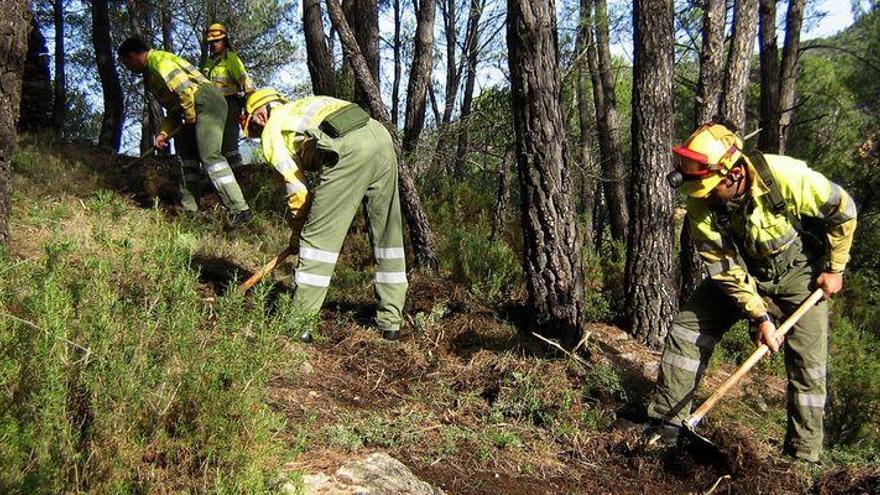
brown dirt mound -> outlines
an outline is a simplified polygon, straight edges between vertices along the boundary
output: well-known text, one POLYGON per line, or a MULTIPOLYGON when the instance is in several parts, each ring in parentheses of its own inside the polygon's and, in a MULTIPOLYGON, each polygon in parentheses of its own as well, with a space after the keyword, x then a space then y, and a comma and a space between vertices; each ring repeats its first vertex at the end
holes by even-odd
POLYGON ((880 471, 876 470, 860 469, 854 470, 839 470, 826 473, 818 480, 813 488, 814 493, 818 495, 876 495, 880 494, 880 471))

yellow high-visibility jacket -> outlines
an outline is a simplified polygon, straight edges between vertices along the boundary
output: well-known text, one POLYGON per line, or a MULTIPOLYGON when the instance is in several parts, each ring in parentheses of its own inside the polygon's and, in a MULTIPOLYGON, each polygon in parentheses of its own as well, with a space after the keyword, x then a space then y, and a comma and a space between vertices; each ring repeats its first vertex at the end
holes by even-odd
POLYGON ((262 151, 266 159, 284 178, 288 198, 307 189, 302 167, 312 168, 315 150, 315 146, 306 145, 309 141, 313 145, 315 138, 308 135, 307 131, 316 130, 326 117, 336 111, 352 103, 326 96, 310 96, 272 108, 270 116, 261 134, 262 151))
POLYGON ((196 122, 195 98, 199 85, 209 82, 195 67, 186 60, 172 53, 156 50, 149 50, 147 57, 147 65, 145 75, 145 87, 159 102, 166 109, 168 114, 160 126, 161 132, 170 133, 179 125, 181 114, 187 123, 196 122))
POLYGON ((803 161, 780 155, 763 155, 785 201, 786 212, 775 212, 770 203, 769 190, 752 164, 748 165, 748 173, 752 180, 749 193, 753 207, 738 215, 731 215, 730 227, 725 230, 719 227, 706 199, 688 198, 688 215, 693 240, 711 279, 719 285, 725 293, 731 296, 750 318, 755 319, 767 313, 767 307, 758 293, 755 279, 737 261, 735 246, 739 245, 743 256, 756 260, 768 259, 781 253, 793 245, 799 235, 790 218, 812 217, 824 220, 830 250, 824 271, 842 272, 847 265, 857 220, 857 213, 854 201, 846 191, 806 165, 803 161))
POLYGON ((202 67, 202 71, 213 84, 226 96, 236 95, 240 93, 248 94, 255 90, 254 85, 241 60, 237 54, 230 50, 226 50, 225 54, 218 58, 209 58, 202 67))

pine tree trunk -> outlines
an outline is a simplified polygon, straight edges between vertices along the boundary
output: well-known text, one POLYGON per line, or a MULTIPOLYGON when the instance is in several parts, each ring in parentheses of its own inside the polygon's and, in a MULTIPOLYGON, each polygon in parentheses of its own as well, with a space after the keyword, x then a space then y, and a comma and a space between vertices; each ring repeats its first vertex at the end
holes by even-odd
POLYGON ((324 28, 320 0, 303 0, 303 27, 307 56, 307 63, 312 82, 313 94, 337 97, 337 91, 332 56, 325 41, 324 28))
POLYGON ((627 233, 629 204, 627 198, 626 169, 624 162, 615 92, 616 84, 612 69, 607 8, 605 0, 597 0, 595 4, 596 14, 595 30, 596 34, 595 48, 598 79, 594 78, 594 94, 597 90, 602 95, 601 99, 596 98, 597 121, 602 119, 598 126, 602 170, 612 238, 621 242, 626 239, 627 233))
POLYGON ((171 0, 162 0, 160 7, 160 17, 162 32, 162 45, 164 51, 174 52, 173 33, 173 22, 171 0))
POLYGON ((507 217, 507 212, 510 202, 510 183, 511 165, 515 158, 513 146, 505 152, 498 175, 498 184, 494 206, 492 214, 492 225, 490 235, 490 242, 496 242, 503 233, 507 217))
POLYGON ((399 162, 399 179, 400 197, 404 215, 407 221, 410 232, 410 238, 418 265, 430 271, 436 270, 438 263, 436 255, 436 241, 426 214, 422 206, 411 170, 404 162, 399 138, 390 122, 390 117, 381 99, 379 89, 370 72, 370 68, 362 53, 353 33, 346 20, 338 0, 327 0, 328 12, 357 79, 364 89, 366 102, 365 108, 370 112, 372 116, 389 128, 399 162))
POLYGON ((780 140, 779 135, 779 63, 776 30, 776 0, 760 0, 759 16, 760 62, 761 85, 760 90, 760 125, 761 129, 758 146, 760 150, 766 153, 778 153, 780 140))
POLYGON ((54 54, 54 68, 55 70, 54 81, 53 104, 51 122, 56 134, 61 135, 63 131, 64 122, 66 118, 66 80, 65 57, 64 32, 64 21, 63 0, 53 0, 53 19, 55 39, 54 54))
POLYGON ((785 154, 787 141, 790 133, 795 103, 796 75, 800 49, 800 35, 804 12, 804 0, 790 0, 786 20, 786 27, 780 72, 779 111, 779 154, 785 154))
POLYGON ((471 0, 467 28, 467 35, 465 44, 468 52, 461 55, 466 58, 466 74, 462 105, 459 118, 460 126, 453 166, 456 177, 461 177, 464 172, 466 152, 469 146, 469 128, 467 119, 471 111, 473 96, 477 75, 476 71, 479 52, 479 33, 478 28, 486 0, 471 0))
POLYGON ((653 348, 658 348, 669 329, 676 307, 674 284, 673 244, 673 191, 665 181, 665 175, 671 168, 669 146, 673 137, 673 0, 636 0, 634 4, 634 73, 632 139, 633 145, 632 172, 632 206, 626 266, 626 306, 629 312, 632 333, 639 341, 653 348))
POLYGON ((592 27, 590 10, 591 5, 589 0, 580 0, 580 18, 575 45, 578 58, 576 93, 578 104, 579 144, 579 155, 581 176, 580 185, 580 199, 582 206, 581 215, 585 242, 591 241, 594 227, 594 199, 596 166, 593 154, 590 99, 588 92, 588 87, 590 83, 590 73, 584 59, 588 45, 592 40, 591 31, 592 27))
POLYGON ((460 80, 460 72, 458 68, 456 53, 457 39, 457 23, 456 0, 437 0, 443 2, 444 7, 442 11, 444 22, 444 30, 446 41, 446 83, 443 116, 443 124, 448 124, 451 120, 460 80))
POLYGON ((736 0, 733 24, 733 33, 728 58, 726 76, 726 86, 723 100, 722 113, 742 131, 746 125, 746 98, 757 27, 758 0, 736 0))
POLYGON ((92 39, 103 95, 104 114, 98 141, 98 146, 118 152, 120 147, 124 118, 124 102, 122 90, 114 62, 112 41, 110 33, 110 23, 108 7, 108 0, 92 0, 92 39))
POLYGON ((393 15, 394 23, 393 46, 393 74, 392 91, 391 120, 396 129, 399 123, 399 94, 402 75, 401 52, 402 48, 401 33, 401 11, 400 0, 393 0, 393 15))
POLYGON ((572 199, 572 182, 567 164, 565 128, 561 106, 561 84, 558 69, 555 6, 554 0, 507 0, 507 40, 511 81, 511 103, 515 134, 518 171, 522 201, 522 220, 524 247, 523 262, 528 295, 528 306, 536 327, 541 332, 561 338, 568 344, 576 343, 580 338, 584 322, 583 300, 584 294, 580 245, 572 199))
POLYGON ((406 156, 414 151, 418 142, 424 126, 426 107, 426 99, 429 89, 432 62, 434 35, 433 29, 435 13, 435 0, 422 0, 419 4, 419 9, 417 13, 417 24, 414 45, 414 52, 407 90, 403 144, 403 150, 406 156))
MULTIPOLYGON (((378 86, 379 80, 379 43, 378 10, 377 0, 344 0, 343 9, 347 21, 352 31, 367 65, 372 79, 378 86)), ((361 105, 366 107, 367 93, 360 78, 356 78, 355 85, 354 101, 361 105)))
POLYGON ((700 60, 700 70, 696 98, 695 127, 710 120, 719 113, 722 88, 724 35, 726 7, 725 0, 706 0, 704 6, 702 36, 702 46, 700 60))
POLYGON ((29 25, 28 1, 22 0, 0 0, 0 44, 3 48, 0 52, 0 106, 3 110, 0 114, 0 246, 8 246, 10 236, 8 222, 11 205, 11 160, 16 142, 16 122, 18 118, 21 93, 21 80, 26 56, 29 25))
POLYGON ((22 81, 19 122, 18 127, 21 132, 37 132, 47 129, 51 123, 52 99, 53 94, 46 41, 34 16, 30 14, 28 22, 29 27, 27 53, 22 76, 22 81))

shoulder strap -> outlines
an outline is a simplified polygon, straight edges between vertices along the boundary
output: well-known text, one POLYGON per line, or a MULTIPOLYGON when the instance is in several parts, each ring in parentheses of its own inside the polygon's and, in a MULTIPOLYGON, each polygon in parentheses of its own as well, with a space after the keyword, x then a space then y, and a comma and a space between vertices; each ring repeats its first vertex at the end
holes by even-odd
POLYGON ((775 179, 763 154, 759 151, 755 151, 748 155, 758 174, 767 187, 769 191, 768 195, 770 202, 771 209, 776 213, 785 213, 786 209, 786 205, 778 184, 775 179))

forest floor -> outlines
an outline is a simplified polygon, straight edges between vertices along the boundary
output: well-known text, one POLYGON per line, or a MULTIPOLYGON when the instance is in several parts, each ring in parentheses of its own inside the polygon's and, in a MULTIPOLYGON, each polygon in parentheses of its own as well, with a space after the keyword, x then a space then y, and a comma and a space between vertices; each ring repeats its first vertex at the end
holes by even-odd
MULTIPOLYGON (((599 322, 587 325, 589 362, 574 360, 530 334, 524 323, 524 310, 517 300, 501 308, 485 305, 460 286, 441 277, 411 273, 403 340, 392 344, 381 339, 370 326, 372 291, 368 278, 356 276, 369 249, 363 235, 350 235, 340 259, 335 285, 324 308, 317 341, 310 345, 287 341, 296 369, 277 370, 269 380, 267 402, 285 421, 279 434, 296 454, 283 468, 292 472, 332 472, 344 462, 372 451, 384 450, 410 467, 418 476, 452 494, 587 494, 722 493, 726 494, 789 493, 879 493, 880 473, 863 470, 822 469, 788 462, 779 453, 784 423, 784 381, 760 371, 712 412, 700 430, 721 447, 720 454, 692 448, 640 450, 637 446, 646 401, 656 375, 658 355, 629 339, 622 330, 599 322)), ((267 258, 266 236, 282 243, 287 234, 253 227, 235 233, 235 246, 191 259, 200 271, 200 293, 205 304, 210 304, 267 258), (249 234, 262 238, 260 249, 246 254, 249 234)), ((174 186, 162 177, 162 169, 143 167, 137 173, 116 173, 102 184, 114 186, 131 209, 155 206, 154 199, 172 196, 174 186)), ((36 231, 13 242, 12 255, 30 258, 40 252, 40 236, 36 231)), ((291 263, 282 263, 272 280, 271 296, 290 291, 291 263)), ((714 360, 700 398, 731 371, 732 364, 714 360)), ((261 176, 247 170, 240 174, 245 185, 261 176)), ((167 204, 158 204, 172 220, 177 213, 167 204)), ((205 222, 219 221, 219 215, 207 216, 205 222)))

